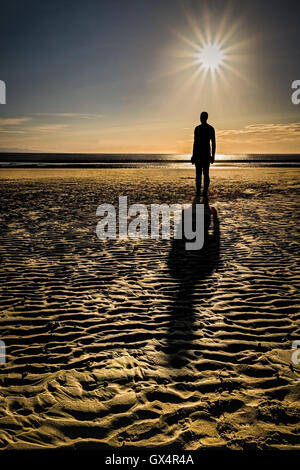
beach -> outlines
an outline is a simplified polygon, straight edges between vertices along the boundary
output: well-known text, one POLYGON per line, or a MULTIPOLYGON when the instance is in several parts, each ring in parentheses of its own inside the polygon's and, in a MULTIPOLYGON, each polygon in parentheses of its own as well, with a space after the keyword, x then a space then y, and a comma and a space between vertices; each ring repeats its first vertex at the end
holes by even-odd
POLYGON ((42 169, 0 169, 1 204, 1 256, 0 338, 6 345, 6 364, 0 364, 0 449, 77 449, 150 448, 187 450, 212 449, 300 449, 300 365, 292 361, 293 341, 300 341, 298 216, 300 170, 295 168, 261 168, 212 168, 209 204, 219 220, 209 228, 209 245, 205 252, 188 252, 174 240, 133 239, 100 240, 96 235, 96 211, 99 204, 107 203, 117 205, 119 196, 127 196, 129 204, 191 204, 194 199, 194 170, 170 168, 42 169))

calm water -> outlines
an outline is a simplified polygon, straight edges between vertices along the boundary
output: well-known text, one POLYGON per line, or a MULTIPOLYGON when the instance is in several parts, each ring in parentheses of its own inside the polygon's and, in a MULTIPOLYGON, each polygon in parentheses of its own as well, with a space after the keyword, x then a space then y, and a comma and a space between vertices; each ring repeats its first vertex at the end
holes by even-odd
MULTIPOLYGON (((0 167, 68 167, 89 167, 94 168, 99 167, 103 168, 122 167, 162 167, 185 168, 191 168, 190 155, 182 154, 76 154, 23 153, 0 153, 0 167)), ((259 166, 276 167, 300 167, 300 154, 291 154, 287 155, 273 154, 239 154, 225 155, 217 154, 214 167, 255 167, 259 166)))

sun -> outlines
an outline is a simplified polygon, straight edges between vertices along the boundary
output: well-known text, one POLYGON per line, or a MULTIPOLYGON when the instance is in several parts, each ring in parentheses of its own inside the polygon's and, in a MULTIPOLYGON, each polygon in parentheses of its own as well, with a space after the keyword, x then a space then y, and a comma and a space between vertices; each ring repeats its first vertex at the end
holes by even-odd
POLYGON ((220 65, 222 65, 224 57, 224 53, 220 47, 216 44, 206 44, 204 46, 199 53, 199 60, 202 66, 206 69, 213 70, 217 69, 220 65))
POLYGON ((174 59, 174 68, 168 67, 166 75, 180 74, 182 79, 181 88, 183 92, 193 86, 199 94, 204 88, 208 90, 211 85, 221 84, 225 87, 231 87, 233 83, 232 77, 243 81, 252 86, 253 82, 245 72, 247 65, 247 53, 251 53, 250 45, 255 43, 256 38, 246 37, 244 31, 244 15, 236 16, 232 9, 231 3, 217 16, 213 15, 209 8, 204 6, 198 10, 191 10, 188 6, 182 9, 187 22, 186 33, 174 29, 172 30, 177 39, 174 44, 171 54, 173 58, 177 58, 177 64, 174 59))

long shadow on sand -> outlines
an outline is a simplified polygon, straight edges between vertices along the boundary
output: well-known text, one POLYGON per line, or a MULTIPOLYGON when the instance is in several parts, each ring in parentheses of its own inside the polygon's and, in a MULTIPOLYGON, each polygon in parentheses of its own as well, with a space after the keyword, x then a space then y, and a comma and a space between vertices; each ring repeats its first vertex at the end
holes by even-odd
MULTIPOLYGON (((173 367, 184 367, 192 358, 190 352, 193 348, 193 343, 196 337, 196 330, 197 328, 195 324, 196 312, 195 308, 202 305, 208 298, 213 287, 211 284, 209 291, 204 288, 202 296, 195 292, 195 288, 200 286, 203 281, 209 284, 208 278, 216 269, 219 263, 220 232, 219 227, 219 222, 216 209, 205 204, 204 231, 204 246, 199 250, 186 250, 185 245, 187 240, 183 238, 182 240, 173 239, 168 261, 168 267, 172 278, 177 280, 178 284, 178 289, 171 308, 167 337, 167 351, 169 359, 169 364, 173 367)), ((192 208, 182 211, 182 216, 184 219, 188 211, 192 211, 193 225, 195 224, 195 205, 200 202, 196 198, 193 203, 192 208)))

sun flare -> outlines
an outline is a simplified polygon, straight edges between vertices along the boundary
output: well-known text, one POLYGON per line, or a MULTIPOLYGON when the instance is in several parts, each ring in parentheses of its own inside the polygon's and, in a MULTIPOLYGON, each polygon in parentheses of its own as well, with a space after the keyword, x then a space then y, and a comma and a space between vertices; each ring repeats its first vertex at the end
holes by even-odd
POLYGON ((220 47, 216 44, 206 44, 202 49, 199 54, 199 60, 202 65, 205 69, 215 70, 217 68, 222 64, 224 56, 224 54, 220 47))
MULTIPOLYGON (((204 88, 208 89, 212 85, 221 84, 225 87, 231 87, 233 82, 232 76, 252 86, 253 84, 244 70, 244 66, 247 66, 247 55, 254 38, 244 36, 243 23, 244 19, 242 15, 234 19, 229 5, 226 10, 217 18, 212 18, 206 7, 197 14, 186 8, 184 11, 188 26, 185 33, 175 30, 173 32, 177 38, 172 53, 173 57, 177 57, 178 61, 174 68, 168 68, 167 75, 180 74, 182 78, 180 90, 185 93, 188 88, 193 87, 199 94, 204 88)), ((215 93, 218 88, 214 87, 215 93)))

